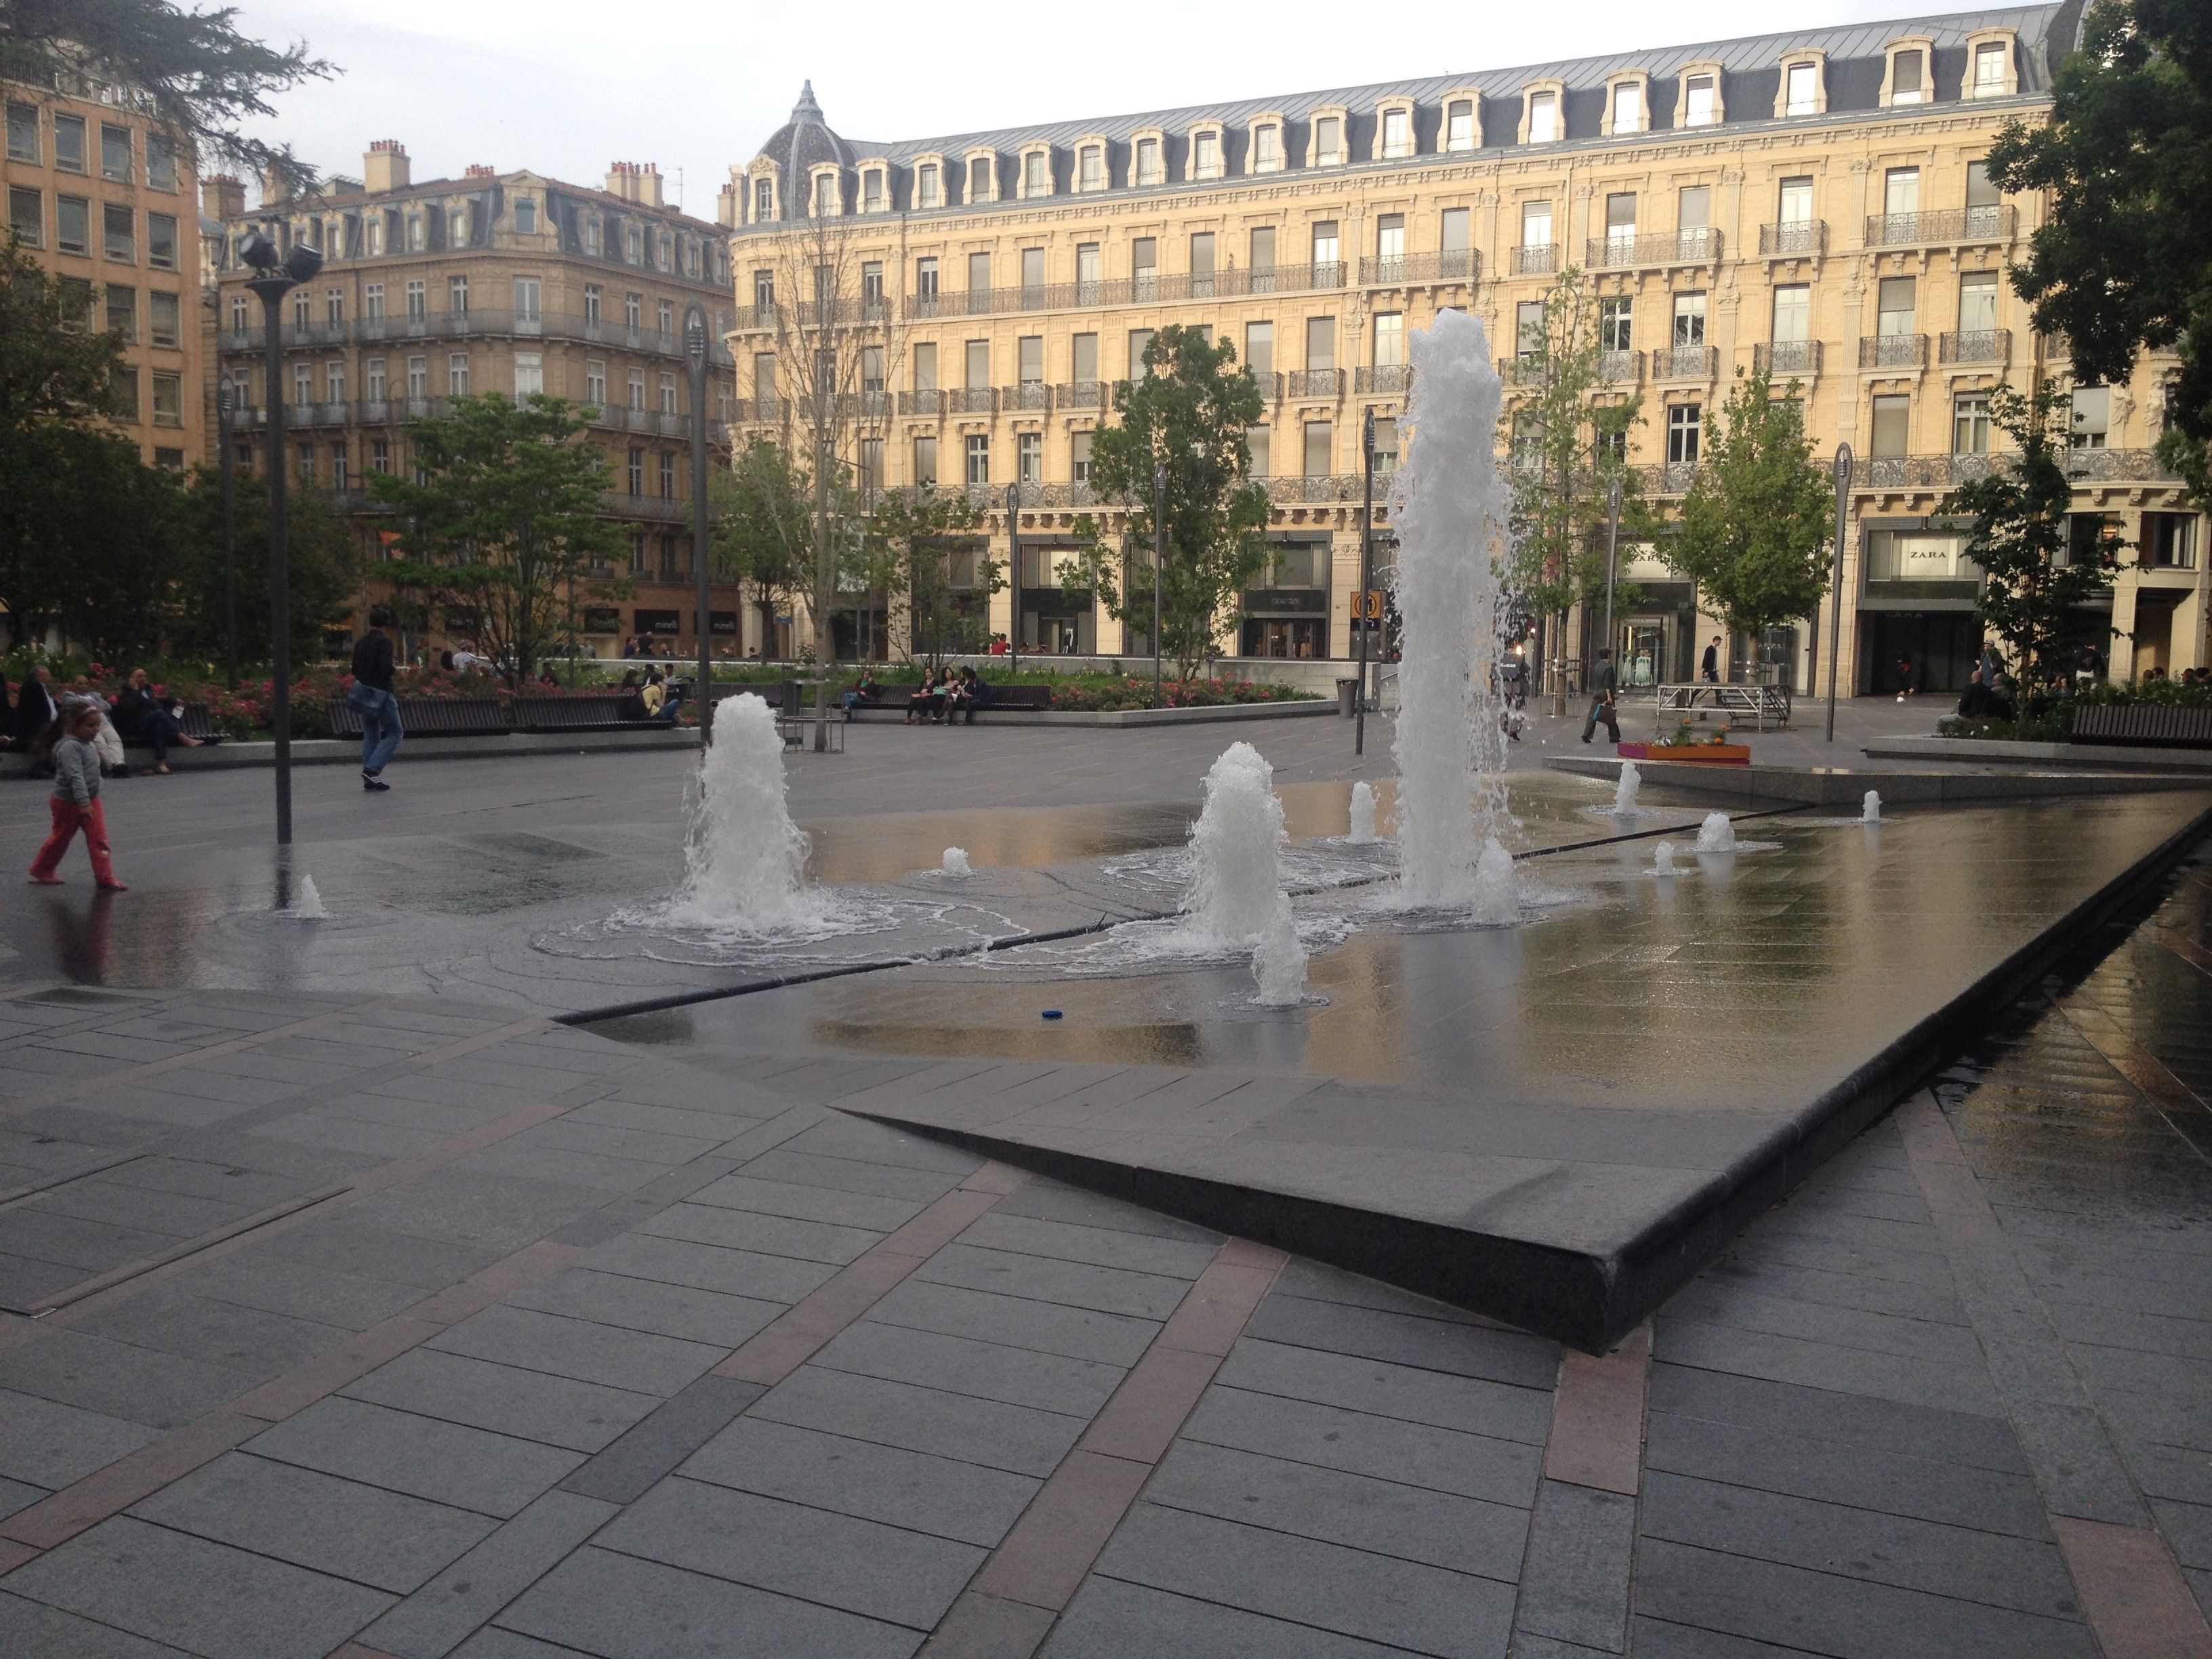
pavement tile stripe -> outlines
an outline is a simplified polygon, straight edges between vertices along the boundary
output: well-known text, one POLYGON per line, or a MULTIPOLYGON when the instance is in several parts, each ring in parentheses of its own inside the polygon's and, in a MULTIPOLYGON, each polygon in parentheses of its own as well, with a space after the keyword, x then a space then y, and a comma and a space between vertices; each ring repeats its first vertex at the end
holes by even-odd
POLYGON ((2112 1066, 2164 1112, 2201 1115, 2207 1109, 2205 1103, 2158 1060, 2139 1046, 2107 1012, 2077 999, 2059 1005, 2066 1018, 2112 1066))
POLYGON ((0 1522, 0 1535, 40 1551, 53 1547, 205 1465, 266 1427, 266 1423, 223 1408, 164 1434, 161 1438, 0 1522))
POLYGON ((713 1370, 712 1375, 770 1388, 781 1382, 874 1305, 939 1249, 1028 1178, 1023 1172, 989 1163, 848 1264, 743 1344, 713 1370))
POLYGON ((1077 1444, 1056 1468, 922 1649, 923 1659, 1029 1659, 1080 1586, 1289 1259, 1283 1251, 1232 1237, 1221 1247, 1077 1444))
POLYGON ((1651 1330, 1648 1322, 1630 1334, 1613 1353, 1598 1358, 1570 1348, 1563 1353, 1543 1465, 1544 1478, 1633 1497, 1638 1491, 1644 1416, 1651 1357, 1651 1330))
POLYGON ((2161 1537, 2148 1529, 2054 1516, 2050 1519, 2085 1613, 2106 1659, 2212 1659, 2212 1632, 2161 1537))
POLYGON ((2173 928, 2161 925, 2153 925, 2148 930, 2151 938, 2177 956, 2209 974, 2212 974, 2212 952, 2173 928))

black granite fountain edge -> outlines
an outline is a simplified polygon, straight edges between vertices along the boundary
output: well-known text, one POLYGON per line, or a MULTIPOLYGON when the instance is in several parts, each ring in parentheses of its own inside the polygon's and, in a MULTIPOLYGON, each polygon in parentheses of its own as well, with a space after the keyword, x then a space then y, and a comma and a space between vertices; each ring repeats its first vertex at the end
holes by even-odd
MULTIPOLYGON (((1089 936, 1131 922, 1169 920, 1176 911, 1152 910, 1102 916, 1095 922, 1042 933, 1022 933, 969 945, 957 945, 912 957, 877 958, 720 987, 705 988, 548 1016, 552 1024, 580 1026, 860 975, 956 961, 994 951, 1089 936)), ((1517 861, 1680 832, 1684 826, 1677 824, 1522 851, 1513 855, 1517 861)), ((1289 889, 1294 897, 1368 886, 1389 878, 1380 873, 1327 886, 1289 889)), ((1734 823, 1804 811, 1802 804, 1791 805, 1730 815, 1734 823)))
POLYGON ((1611 1257, 1165 1170, 1148 1168, 886 1115, 855 1114, 1166 1214, 1293 1252, 1544 1334, 1592 1353, 1606 1352, 1712 1260, 1745 1227, 1955 1056, 1996 1016, 2063 958, 2164 878, 2212 827, 2209 808, 2078 904, 1686 1197, 1644 1225, 1611 1257))

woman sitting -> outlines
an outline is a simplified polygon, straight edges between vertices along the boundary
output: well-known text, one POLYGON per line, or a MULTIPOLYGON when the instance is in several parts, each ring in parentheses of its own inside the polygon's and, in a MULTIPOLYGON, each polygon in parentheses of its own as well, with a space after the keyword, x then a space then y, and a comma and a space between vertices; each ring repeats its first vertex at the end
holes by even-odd
POLYGON ((941 708, 941 694, 937 686, 937 675, 934 670, 926 670, 921 683, 909 696, 906 720, 907 724, 925 723, 941 708))
POLYGON ((150 686, 145 669, 134 669, 116 702, 116 724, 125 739, 153 748, 155 763, 150 772, 167 775, 170 770, 165 761, 170 745, 179 744, 187 747, 200 747, 200 740, 184 735, 175 712, 174 700, 159 696, 150 686))

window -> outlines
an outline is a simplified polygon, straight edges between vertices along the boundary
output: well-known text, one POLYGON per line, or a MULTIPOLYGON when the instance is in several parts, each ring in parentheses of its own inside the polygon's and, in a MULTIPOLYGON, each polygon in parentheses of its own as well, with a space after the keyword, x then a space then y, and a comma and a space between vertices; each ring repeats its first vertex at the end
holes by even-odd
POLYGON ((1889 168, 1885 174, 1884 213, 1891 222, 1887 234, 1893 238, 1909 238, 1915 233, 1914 219, 1919 210, 1919 169, 1916 167, 1889 168))
POLYGON ((1017 436, 1017 482, 1023 483, 1041 483, 1042 480, 1042 434, 1038 432, 1023 432, 1017 436))
POLYGON ((918 435, 914 441, 913 481, 916 485, 934 487, 938 481, 937 447, 938 441, 933 435, 918 435))
POLYGON ((44 246, 42 196, 39 190, 11 185, 9 192, 10 231, 25 246, 35 248, 44 246))
MULTIPOLYGON (((647 550, 647 538, 645 532, 638 532, 632 534, 629 568, 631 574, 641 575, 647 574, 648 567, 647 550)), ((635 495, 641 493, 641 489, 633 489, 629 493, 635 495)), ((642 629, 644 624, 641 619, 646 613, 641 613, 639 626, 642 629)), ((641 478, 635 481, 641 483, 641 478)))
POLYGON ((469 279, 465 274, 448 277, 449 312, 457 316, 464 316, 469 312, 469 279))
POLYGON ((408 214, 405 222, 406 245, 408 252, 424 252, 427 246, 425 222, 422 214, 408 214))
POLYGON ((1632 298, 1626 296, 1610 296, 1599 301, 1599 346, 1603 353, 1625 352, 1632 349, 1632 298))
POLYGON ((1440 249, 1447 256, 1462 256, 1456 263, 1448 258, 1445 262, 1444 275, 1468 275, 1468 263, 1464 257, 1470 249, 1471 210, 1465 208, 1444 209, 1440 216, 1440 249))
POLYGON ((1547 200, 1524 202, 1522 205, 1522 245, 1526 247, 1544 247, 1552 244, 1553 223, 1552 203, 1547 200))
POLYGON ((635 225, 624 226, 623 252, 625 262, 635 265, 643 264, 643 236, 641 228, 635 225))
POLYGON ((1099 380, 1098 336, 1095 331, 1075 334, 1071 339, 1071 378, 1074 382, 1084 385, 1095 384, 1099 380))
POLYGON ((861 387, 864 393, 880 394, 885 388, 885 350, 882 345, 864 345, 861 349, 861 387))
MULTIPOLYGON (((664 337, 672 337, 675 331, 673 301, 663 300, 658 302, 656 313, 658 332, 664 337)), ((818 278, 829 273, 817 270, 817 288, 823 287, 818 278)), ((818 293, 817 298, 828 297, 818 293)))
POLYGON ((535 352, 516 352, 514 359, 514 394, 518 400, 536 394, 542 394, 544 390, 542 353, 535 352))
MULTIPOLYGON (((117 334, 126 343, 137 343, 137 291, 129 287, 109 283, 105 286, 106 326, 107 330, 117 334)), ((174 327, 174 295, 172 299, 172 327, 174 327)), ((175 344, 174 339, 165 343, 175 344)))
POLYGON ((518 322, 539 322, 542 319, 542 283, 540 278, 519 276, 514 279, 514 319, 518 322))
POLYGON ((1772 340, 1778 343, 1796 343, 1809 340, 1810 284, 1778 285, 1773 292, 1772 340))
POLYGON ((914 389, 918 392, 935 391, 938 386, 936 343, 922 341, 913 347, 914 378, 914 389))
POLYGON ((1404 334, 1402 313, 1376 313, 1374 320, 1374 363, 1376 368, 1394 368, 1404 364, 1404 334))
POLYGON ((537 230, 537 209, 534 198, 528 197, 519 197, 514 203, 515 229, 518 234, 534 234, 537 230))
POLYGON ((246 299, 241 295, 234 295, 230 307, 230 328, 234 332, 244 332, 248 325, 248 316, 246 299))
POLYGON ((1132 270, 1135 295, 1140 301, 1157 297, 1157 240, 1150 237, 1132 239, 1132 270))
POLYGON ((1206 131, 1195 134, 1193 142, 1192 177, 1200 179, 1214 179, 1223 176, 1222 155, 1220 136, 1217 131, 1206 131))
POLYGON ((1376 258, 1384 267, 1382 280, 1391 280, 1402 266, 1405 252, 1405 216, 1401 214, 1378 215, 1376 237, 1376 258))
POLYGON ((1793 116, 1819 113, 1820 65, 1810 62, 1790 64, 1785 70, 1786 84, 1785 113, 1793 116))
POLYGON ((331 477, 333 489, 342 493, 347 489, 349 479, 349 453, 347 445, 342 441, 331 446, 331 477))
POLYGON ((332 361, 325 363, 325 401, 331 404, 342 404, 346 401, 346 368, 343 361, 332 361))
POLYGON ((10 100, 6 106, 8 160, 37 165, 40 159, 40 113, 36 106, 10 100))
POLYGON ((422 320, 427 317, 427 287, 425 279, 410 279, 405 283, 406 316, 410 320, 422 320))
POLYGON ((462 205, 454 205, 448 209, 447 216, 447 246, 450 249, 466 247, 470 242, 470 221, 468 209, 462 205))
POLYGON ((411 399, 425 399, 428 397, 428 356, 414 356, 407 359, 407 397, 411 399))
POLYGON ((1928 92, 1925 79, 1925 57, 1919 49, 1899 51, 1892 58, 1891 104, 1895 105, 1914 105, 1926 101, 1928 92))
POLYGON ((585 400, 587 404, 596 407, 604 407, 606 402, 605 362, 599 360, 587 360, 586 365, 585 400))
POLYGON ((1528 358, 1542 355, 1547 345, 1544 304, 1540 301, 1521 301, 1516 304, 1516 357, 1528 358))
MULTIPOLYGON (((1253 228, 1249 238, 1249 268, 1255 273, 1273 273, 1277 267, 1277 228, 1272 226, 1253 228)), ((1254 292, 1272 291, 1273 284, 1271 281, 1262 284, 1255 281, 1254 292)))
POLYGON ((887 207, 886 175, 882 169, 871 168, 862 174, 862 211, 866 213, 883 212, 887 207))
POLYGON ((1534 143, 1554 142, 1561 137, 1558 93, 1551 91, 1533 93, 1528 97, 1528 142, 1534 143))
POLYGON ((134 214, 130 206, 111 204, 103 204, 103 252, 105 258, 112 263, 135 264, 136 258, 134 214))
POLYGON ((1316 317, 1307 319, 1305 349, 1305 368, 1310 371, 1332 370, 1336 365, 1334 351, 1336 328, 1334 317, 1316 317))
POLYGON ((176 270, 179 267, 178 219, 173 216, 149 212, 148 216, 147 263, 151 268, 176 270))
POLYGON ((1447 111, 1445 126, 1445 149, 1451 152, 1471 151, 1476 148, 1475 111, 1473 100, 1459 100, 1450 103, 1447 111))
POLYGON ((640 447, 632 447, 628 450, 626 476, 627 493, 635 496, 644 495, 644 450, 640 447))
POLYGON ((1705 343, 1706 296, 1704 293, 1686 293, 1675 295, 1674 309, 1672 343, 1676 349, 1702 345, 1705 343))
POLYGON ((390 470, 390 451, 388 440, 380 437, 371 440, 369 461, 370 470, 379 473, 387 473, 390 470))
POLYGON ((325 321, 332 325, 342 325, 344 321, 344 294, 343 289, 333 288, 325 291, 325 321))
POLYGON ((976 310, 987 309, 988 302, 987 296, 991 287, 991 255, 988 252, 970 252, 967 261, 967 288, 969 294, 979 297, 971 303, 976 310))
POLYGON ((762 179, 755 181, 754 196, 754 218, 756 222, 767 222, 774 218, 774 188, 772 179, 762 179))
POLYGON ((1127 378, 1133 382, 1144 379, 1149 372, 1144 360, 1153 339, 1154 331, 1150 329, 1137 329, 1129 331, 1127 349, 1127 378))
POLYGON ((1696 185, 1681 188, 1678 195, 1678 228, 1681 235, 1685 255, 1705 241, 1705 234, 1711 227, 1711 186, 1696 185))
POLYGON ((1105 189, 1103 147, 1094 145, 1083 147, 1079 155, 1079 188, 1085 192, 1105 189))
POLYGON ((2170 513, 2147 513, 2142 515, 2141 538, 2141 562, 2147 567, 2160 568, 2193 569, 2196 564, 2194 544, 2197 521, 2195 515, 2170 513))
POLYGON ((1991 428, 1989 398, 1984 394, 1960 395, 1954 398, 1952 449, 1955 454, 1988 454, 1990 448, 1991 428))
POLYGON ((1685 83, 1683 126, 1692 127, 1715 124, 1717 118, 1715 76, 1709 75, 1690 76, 1685 83))
MULTIPOLYGON (((151 343, 157 347, 180 349, 182 343, 182 307, 179 295, 156 290, 149 295, 149 332, 151 343)), ((112 315, 114 289, 110 288, 110 309, 112 315)))
POLYGON ((1216 264, 1216 234, 1211 231, 1192 234, 1189 244, 1189 269, 1192 298, 1207 297, 1212 294, 1216 264))
POLYGON ((1342 118, 1333 115, 1318 118, 1314 124, 1314 154, 1316 166, 1333 166, 1341 164, 1345 159, 1342 118))
POLYGON ((860 483, 863 490, 872 495, 883 489, 885 483, 884 461, 884 441, 880 438, 864 438, 860 444, 860 483))
POLYGON ((2072 394, 2070 447, 2083 449, 2102 449, 2107 447, 2110 416, 2110 389, 2104 386, 2077 386, 2072 394))
POLYGON ((1161 141, 1154 137, 1138 140, 1135 146, 1135 170, 1134 184, 1139 187, 1158 185, 1164 181, 1161 141))
POLYGON ((943 206, 942 173, 940 167, 935 163, 926 163, 918 167, 916 174, 916 191, 917 206, 925 209, 934 209, 943 206))
POLYGON ((994 195, 994 170, 992 158, 986 156, 969 157, 967 172, 966 200, 971 204, 989 201, 994 195))
POLYGON ((1668 465, 1693 465, 1698 460, 1701 431, 1701 406, 1694 403, 1668 405, 1667 411, 1667 460, 1668 465))
POLYGON ((1638 132, 1644 130, 1644 90, 1641 83, 1632 82, 1616 84, 1613 88, 1612 105, 1612 132, 1617 134, 1638 132))
POLYGON ((1993 334, 1996 326, 1997 276, 1995 271, 1967 272, 1961 276, 1958 329, 1961 336, 1993 334))
POLYGON ((185 451, 179 447, 157 447, 153 450, 154 464, 156 467, 181 472, 185 466, 185 451))
POLYGON ((1383 159, 1401 159, 1412 156, 1413 151, 1410 111, 1401 108, 1385 110, 1382 117, 1382 155, 1383 159))
MULTIPOLYGON (((1378 418, 1374 423, 1374 469, 1377 475, 1393 473, 1398 470, 1400 456, 1397 422, 1395 418, 1378 418)), ((1312 585, 1318 586, 1322 585, 1316 574, 1312 585)))
POLYGON ((89 204, 87 199, 64 196, 57 198, 57 246, 63 253, 89 254, 89 204))
POLYGON ((963 358, 964 386, 970 390, 981 390, 990 386, 989 344, 988 339, 975 339, 965 342, 963 358))
POLYGON ((1018 383, 1024 386, 1041 385, 1043 380, 1044 340, 1042 336, 1024 336, 1018 339, 1018 383))
POLYGON ((448 392, 451 396, 465 396, 470 393, 470 359, 466 353, 456 353, 449 355, 449 370, 448 392))
POLYGON ((143 418, 141 407, 139 371, 135 366, 124 365, 112 372, 109 379, 110 410, 112 418, 134 424, 143 418))
POLYGON ((634 368, 628 372, 627 406, 632 410, 646 410, 646 375, 642 369, 634 368))
POLYGON ((1263 425, 1246 428, 1245 436, 1249 460, 1249 477, 1266 477, 1272 476, 1271 428, 1263 425))
POLYGON ((1253 173, 1269 173, 1282 170, 1284 164, 1280 127, 1271 123, 1256 127, 1253 135, 1253 173))
POLYGON ((128 184, 133 180, 131 135, 128 128, 103 124, 100 130, 101 177, 107 180, 128 184))
POLYGON ((969 486, 988 485, 989 481, 989 439, 988 434, 969 434, 964 440, 965 468, 964 481, 969 486))
POLYGON ((1966 230, 1970 236, 1992 236, 2001 230, 2002 195, 1989 177, 1986 161, 1969 161, 1966 171, 1966 230))
POLYGON ((1877 302, 1878 336, 1887 337, 1908 336, 1917 333, 1917 278, 1908 276, 1880 279, 1877 302))
POLYGON ((1094 433, 1085 430, 1071 434, 1071 477, 1078 486, 1089 484, 1091 477, 1092 442, 1094 433))
POLYGON ((1334 422, 1328 421, 1316 421, 1306 422, 1303 428, 1303 473, 1308 477, 1328 477, 1334 472, 1334 422))
POLYGON ((1608 263, 1626 263, 1632 256, 1632 249, 1637 233, 1637 195, 1632 192, 1609 193, 1605 199, 1607 254, 1608 263))
POLYGON ((386 400, 387 394, 386 359, 380 357, 370 357, 365 363, 365 392, 367 398, 372 402, 380 403, 386 400))
MULTIPOLYGON (((1316 268, 1336 267, 1340 264, 1338 221, 1318 221, 1313 224, 1311 234, 1311 258, 1316 268)), ((1316 284, 1340 280, 1341 272, 1316 269, 1315 278, 1316 284)))
MULTIPOLYGON (((813 213, 816 217, 833 216, 837 213, 840 206, 837 175, 826 172, 817 176, 815 182, 813 213)), ((662 268, 666 269, 665 252, 667 239, 663 237, 664 255, 662 268)))
POLYGON ((177 428, 183 426, 183 382, 181 374, 155 371, 150 374, 152 421, 155 426, 177 428))
POLYGON ((679 413, 678 402, 678 375, 672 372, 663 372, 659 378, 659 410, 665 415, 674 415, 679 413))
POLYGON ((673 452, 662 452, 658 458, 658 471, 660 498, 664 500, 674 500, 676 494, 676 462, 673 452))
POLYGON ((625 325, 628 329, 634 331, 641 330, 643 324, 643 295, 631 291, 625 295, 625 325))
POLYGON ((303 289, 292 295, 292 322, 295 328, 304 331, 310 327, 312 321, 312 299, 303 289))
POLYGON ((82 117, 57 113, 53 118, 54 137, 54 165, 58 170, 80 173, 88 173, 86 125, 82 117))
POLYGON ((1910 398, 1905 395, 1880 395, 1872 399, 1871 454, 1878 458, 1905 456, 1909 450, 1910 398))

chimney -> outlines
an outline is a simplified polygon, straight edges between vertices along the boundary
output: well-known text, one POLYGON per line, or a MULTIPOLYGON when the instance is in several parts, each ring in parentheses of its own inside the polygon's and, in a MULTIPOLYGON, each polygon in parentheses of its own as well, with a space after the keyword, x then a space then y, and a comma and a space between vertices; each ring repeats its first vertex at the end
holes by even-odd
POLYGON ((718 199, 716 218, 719 224, 726 228, 738 227, 739 200, 736 185, 732 183, 726 183, 721 187, 718 199))
POLYGON ((272 168, 264 172, 261 184, 261 205, 264 210, 287 204, 290 198, 289 186, 276 169, 272 168))
POLYGON ((643 204, 653 208, 665 207, 661 178, 655 163, 647 162, 635 173, 635 180, 637 187, 635 198, 643 204))
POLYGON ((470 164, 465 169, 465 177, 472 179, 489 179, 497 177, 495 167, 486 164, 470 164))
POLYGON ((368 192, 374 195, 406 188, 411 185, 411 165, 406 151, 398 140, 374 140, 365 157, 364 184, 368 192))
POLYGON ((243 182, 234 175, 212 174, 202 179, 202 211, 211 218, 226 221, 242 216, 245 211, 243 182))

